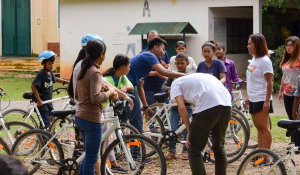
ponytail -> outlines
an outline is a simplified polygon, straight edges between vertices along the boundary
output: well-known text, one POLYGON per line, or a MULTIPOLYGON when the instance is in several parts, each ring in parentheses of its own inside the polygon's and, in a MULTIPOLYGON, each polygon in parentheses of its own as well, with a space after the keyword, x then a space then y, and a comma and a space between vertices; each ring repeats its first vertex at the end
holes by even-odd
POLYGON ((110 76, 114 75, 115 71, 115 69, 116 68, 113 67, 109 68, 104 74, 103 72, 103 77, 110 76))
POLYGON ((115 71, 117 70, 124 65, 127 66, 130 62, 130 61, 129 57, 123 54, 119 54, 115 56, 113 63, 113 67, 108 69, 103 75, 103 77, 107 76, 111 76, 114 75, 115 71))

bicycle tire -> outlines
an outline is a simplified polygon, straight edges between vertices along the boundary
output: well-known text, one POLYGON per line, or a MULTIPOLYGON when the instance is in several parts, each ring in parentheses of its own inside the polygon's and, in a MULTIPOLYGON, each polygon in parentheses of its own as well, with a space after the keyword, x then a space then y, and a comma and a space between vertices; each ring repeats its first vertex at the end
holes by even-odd
POLYGON ((2 137, 0 137, 0 155, 6 154, 7 155, 11 155, 12 154, 10 149, 9 148, 9 147, 2 137))
MULTIPOLYGON (((21 146, 24 146, 20 144, 27 138, 31 138, 35 136, 35 134, 39 145, 38 148, 37 152, 39 152, 41 148, 43 148, 45 144, 45 142, 51 138, 52 138, 52 135, 48 132, 43 130, 37 129, 33 129, 23 134, 17 139, 12 148, 12 155, 16 157, 17 157, 18 153, 21 149, 27 149, 21 146)), ((49 144, 48 148, 55 150, 57 150, 59 155, 56 161, 59 161, 61 164, 64 159, 64 156, 63 151, 60 144, 56 138, 54 138, 51 143, 51 145, 49 144)), ((31 169, 26 166, 31 161, 31 157, 27 156, 28 157, 22 157, 22 161, 28 170, 29 170, 29 174, 33 174, 40 169, 41 165, 42 164, 35 163, 31 169), (29 157, 29 160, 27 160, 28 158, 29 157)), ((44 157, 48 152, 45 151, 45 148, 39 155, 40 157, 44 157)), ((61 175, 62 173, 60 167, 57 171, 56 175, 61 175)), ((26 142, 25 144, 29 146, 30 142, 26 142)), ((43 171, 47 171, 45 170, 40 170, 43 171)), ((35 155, 31 156, 35 156, 37 155, 35 155)), ((51 155, 50 156, 52 159, 51 155)), ((51 168, 46 168, 49 169, 51 168)))
MULTIPOLYGON (((147 159, 146 152, 146 145, 151 145, 152 149, 153 147, 155 151, 160 159, 160 160, 157 165, 160 165, 161 167, 159 171, 155 170, 161 174, 161 175, 165 175, 166 173, 166 163, 164 155, 162 151, 159 146, 150 139, 148 137, 141 135, 124 135, 123 138, 126 145, 127 140, 129 143, 133 143, 130 141, 133 141, 141 144, 140 145, 139 147, 143 150, 142 151, 141 159, 137 161, 142 163, 135 174, 141 174, 145 167, 145 165, 150 165, 155 164, 152 162, 148 164, 143 162, 147 159)), ((107 167, 107 160, 110 152, 114 150, 115 146, 119 145, 121 140, 117 139, 109 145, 109 146, 102 157, 101 158, 101 174, 106 175, 104 174, 108 174, 107 171, 108 171, 106 167, 107 167)), ((152 173, 152 175, 154 170, 151 166, 152 173)), ((121 153, 123 156, 124 158, 124 155, 125 154, 121 153)), ((120 164, 120 161, 117 162, 120 164)))
MULTIPOLYGON (((244 138, 239 139, 237 140, 239 140, 240 143, 237 143, 235 139, 237 139, 238 138, 232 138, 234 143, 236 143, 233 145, 239 149, 229 153, 227 153, 227 163, 229 164, 234 162, 240 158, 244 153, 247 147, 249 138, 248 132, 244 122, 243 122, 241 118, 237 117, 234 115, 233 114, 230 120, 237 121, 241 127, 243 131, 244 135, 244 138), (244 139, 242 140, 240 139, 244 139), (242 141, 241 143, 240 141, 242 141)), ((233 127, 234 124, 233 124, 229 122, 229 124, 230 132, 235 135, 235 131, 233 127)), ((208 145, 212 151, 212 144, 210 141, 210 139, 208 139, 208 145)), ((213 163, 215 163, 215 159, 211 156, 209 161, 213 163)), ((234 147, 231 145, 227 145, 231 148, 234 147)), ((226 146, 226 137, 225 139, 225 148, 226 146)))
MULTIPOLYGON (((240 117, 246 126, 247 128, 247 130, 250 136, 250 127, 247 117, 240 111, 234 108, 232 108, 232 113, 234 114, 238 117, 240 117), (239 115, 236 115, 237 113, 239 115)), ((236 130, 238 132, 240 128, 239 126, 236 130)))
MULTIPOLYGON (((16 119, 16 117, 14 117, 11 121, 21 120, 21 122, 22 122, 26 121, 24 119, 30 114, 28 112, 22 109, 21 109, 13 108, 15 109, 11 109, 4 112, 2 116, 5 122, 9 122, 8 118, 12 118, 14 116, 7 116, 14 113, 19 113, 20 116, 17 117, 21 118, 19 117, 23 118, 23 120, 21 119, 16 119), (6 118, 8 119, 5 119, 6 118)), ((29 120, 32 122, 25 122, 31 125, 35 128, 39 128, 39 124, 38 126, 37 122, 32 115, 29 116, 29 120)))
MULTIPOLYGON (((17 121, 11 121, 13 122, 9 122, 5 123, 5 126, 10 134, 14 141, 16 141, 18 137, 22 135, 22 134, 28 132, 26 131, 34 129, 34 127, 26 123, 17 121), (11 131, 11 130, 14 126, 21 126, 21 128, 19 127, 18 130, 14 131, 11 131)), ((13 143, 10 143, 10 141, 7 135, 7 142, 6 142, 10 149, 11 147, 12 149, 13 143)), ((3 127, 1 124, 0 128, 0 132, 5 129, 3 127)), ((6 134, 5 131, 4 133, 6 134)), ((3 139, 5 140, 4 137, 3 139)))
MULTIPOLYGON (((249 169, 254 170, 255 168, 255 167, 259 168, 263 168, 268 166, 261 167, 257 166, 250 165, 251 168, 247 167, 249 163, 250 163, 252 159, 258 156, 265 155, 266 155, 272 160, 274 160, 270 162, 276 162, 280 159, 279 158, 273 151, 263 148, 259 149, 257 149, 253 151, 245 157, 245 158, 240 165, 238 170, 237 175, 246 174, 257 174, 255 173, 248 172, 246 173, 245 171, 247 168, 249 172, 249 169)), ((278 171, 280 171, 282 175, 287 175, 287 173, 285 167, 285 166, 281 160, 277 165, 278 169, 278 171)), ((259 169, 259 173, 261 174, 265 174, 261 172, 262 170, 263 169, 259 169)), ((278 174, 274 172, 273 172, 269 174, 278 174)), ((253 163, 256 164, 257 162, 253 163)), ((272 163, 271 164, 272 166, 272 163)))

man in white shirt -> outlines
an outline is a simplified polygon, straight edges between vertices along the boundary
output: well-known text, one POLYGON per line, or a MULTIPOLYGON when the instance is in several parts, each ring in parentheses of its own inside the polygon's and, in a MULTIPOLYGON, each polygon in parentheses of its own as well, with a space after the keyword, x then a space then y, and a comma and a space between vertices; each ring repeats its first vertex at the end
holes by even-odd
POLYGON ((206 175, 203 159, 201 154, 207 142, 210 130, 212 132, 212 141, 213 145, 212 147, 215 157, 215 175, 221 175, 226 174, 227 160, 227 156, 224 148, 225 138, 225 134, 231 115, 231 97, 228 91, 220 81, 213 76, 208 74, 196 73, 179 78, 172 83, 170 96, 172 101, 175 99, 178 105, 179 113, 189 133, 186 145, 189 153, 189 158, 192 174, 197 175, 206 175), (195 104, 196 109, 191 123, 190 123, 187 110, 185 106, 185 101, 195 104))

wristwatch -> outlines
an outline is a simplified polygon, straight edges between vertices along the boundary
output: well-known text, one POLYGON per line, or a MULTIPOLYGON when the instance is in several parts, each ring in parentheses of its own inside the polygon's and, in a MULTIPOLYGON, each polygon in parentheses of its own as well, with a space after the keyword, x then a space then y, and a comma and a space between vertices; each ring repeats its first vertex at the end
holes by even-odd
POLYGON ((65 79, 63 82, 63 87, 65 85, 66 81, 65 79))
POLYGON ((149 106, 146 106, 142 108, 144 109, 142 110, 146 110, 149 106))

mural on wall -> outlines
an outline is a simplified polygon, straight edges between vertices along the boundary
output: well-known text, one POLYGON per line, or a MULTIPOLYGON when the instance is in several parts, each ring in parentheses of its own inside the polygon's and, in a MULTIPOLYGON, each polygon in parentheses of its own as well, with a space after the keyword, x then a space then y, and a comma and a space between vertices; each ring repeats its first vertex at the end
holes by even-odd
POLYGON ((136 48, 139 43, 141 43, 141 39, 136 39, 135 36, 131 35, 128 35, 131 30, 131 28, 132 27, 128 26, 126 27, 126 31, 116 33, 114 37, 114 43, 112 44, 113 48, 113 52, 115 55, 118 54, 122 53, 125 54, 130 57, 136 55, 136 48))
POLYGON ((145 17, 146 10, 148 13, 148 17, 150 17, 150 11, 149 4, 147 0, 145 0, 143 10, 143 17, 145 17))

